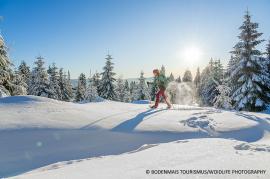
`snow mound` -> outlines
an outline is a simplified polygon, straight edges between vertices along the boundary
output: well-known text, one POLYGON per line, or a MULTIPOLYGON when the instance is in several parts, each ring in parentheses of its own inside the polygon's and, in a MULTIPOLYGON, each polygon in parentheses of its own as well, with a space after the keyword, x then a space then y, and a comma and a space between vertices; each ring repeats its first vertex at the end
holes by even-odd
MULTIPOLYGON (((269 160, 270 118, 269 114, 219 110, 211 108, 183 105, 174 105, 173 110, 166 110, 166 104, 161 104, 158 109, 149 109, 149 104, 136 104, 107 101, 96 103, 76 104, 78 103, 65 102, 34 96, 14 96, 0 99, 0 173, 0 177, 12 176, 55 163, 48 172, 38 173, 36 178, 90 178, 111 178, 100 173, 102 165, 108 174, 115 176, 122 176, 117 162, 125 164, 131 162, 128 168, 123 167, 123 178, 145 178, 141 175, 135 167, 145 169, 158 166, 176 167, 180 168, 194 162, 208 168, 214 165, 210 159, 216 159, 217 155, 206 157, 204 152, 217 150, 224 155, 224 160, 228 162, 233 151, 233 161, 237 158, 235 154, 242 156, 251 153, 258 155, 266 155, 262 163, 269 160), (143 153, 151 150, 155 155, 150 154, 148 158, 143 153), (73 169, 65 168, 69 166, 77 168, 81 171, 76 173, 73 169), (182 140, 177 143, 161 144, 177 140, 182 140), (170 154, 176 154, 178 158, 170 158, 170 154), (80 160, 90 156, 92 160, 80 160), (214 137, 224 139, 209 140, 214 137), (117 155, 127 153, 119 156, 107 156, 110 155, 117 155), (146 160, 151 161, 144 166, 146 160), (62 163, 56 163, 60 161, 69 161, 62 163), (126 157, 130 160, 121 160, 126 157), (200 137, 200 140, 192 140, 200 137), (83 162, 83 166, 78 165, 83 162), (73 174, 68 173, 73 170, 73 174), (125 174, 130 173, 130 177, 125 174), (166 146, 167 150, 162 149, 166 146), (96 158, 103 156, 109 157, 96 158)), ((236 164, 242 162, 252 168, 252 162, 257 163, 254 158, 250 158, 250 163, 245 163, 245 157, 236 164)), ((35 173, 24 176, 34 177, 35 173)))
POLYGON ((34 96, 30 95, 28 96, 13 96, 0 98, 0 105, 9 104, 17 104, 34 103, 40 102, 45 103, 63 103, 60 101, 44 97, 34 96))
POLYGON ((269 166, 270 153, 254 151, 250 151, 250 153, 240 154, 237 149, 233 148, 234 145, 239 145, 239 141, 220 139, 193 139, 191 140, 187 140, 174 142, 163 144, 145 145, 136 151, 117 155, 86 159, 84 160, 77 160, 66 162, 61 162, 26 173, 17 177, 12 177, 12 179, 39 179, 56 178, 75 179, 96 178, 100 179, 115 178, 123 179, 130 178, 182 178, 186 179, 195 178, 240 178, 244 179, 263 178, 270 178, 270 173, 268 172, 269 166), (251 170, 249 169, 266 171, 265 173, 251 174, 250 175, 244 174, 239 175, 234 173, 218 175, 192 174, 181 174, 181 172, 187 172, 191 170, 229 170, 232 172, 241 172, 241 170, 251 170), (178 170, 178 173, 172 174, 164 174, 165 170, 178 170), (163 174, 156 174, 154 173, 159 171, 163 171, 163 174), (148 169, 150 173, 147 173, 148 169))

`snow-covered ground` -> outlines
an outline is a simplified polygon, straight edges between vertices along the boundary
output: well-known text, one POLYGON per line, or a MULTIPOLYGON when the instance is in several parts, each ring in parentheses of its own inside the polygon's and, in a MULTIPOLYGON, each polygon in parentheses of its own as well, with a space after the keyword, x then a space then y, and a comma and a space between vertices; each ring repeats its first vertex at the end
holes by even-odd
POLYGON ((41 97, 26 96, 0 98, 0 177, 16 176, 14 178, 99 178, 175 178, 192 178, 196 177, 203 178, 270 178, 270 114, 226 111, 216 109, 177 105, 171 110, 166 110, 162 107, 154 110, 149 109, 148 104, 132 104, 107 101, 95 103, 79 104, 62 102, 41 97), (250 169, 266 170, 266 174, 242 174, 206 175, 198 174, 194 175, 184 174, 151 174, 152 170, 161 172, 168 169, 173 170, 215 169, 232 170, 250 169), (150 174, 146 174, 146 170, 150 170, 150 174))

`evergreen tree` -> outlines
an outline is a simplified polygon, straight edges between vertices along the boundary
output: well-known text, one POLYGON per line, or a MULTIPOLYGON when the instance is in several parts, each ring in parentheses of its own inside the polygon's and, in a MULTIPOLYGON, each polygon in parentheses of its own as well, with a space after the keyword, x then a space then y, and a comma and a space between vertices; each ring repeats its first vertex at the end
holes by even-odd
POLYGON ((100 84, 100 74, 96 72, 93 76, 92 78, 93 82, 93 86, 95 86, 97 90, 99 97, 101 95, 100 88, 99 90, 100 84))
POLYGON ((171 82, 175 80, 173 74, 171 73, 168 79, 168 82, 171 82))
POLYGON ((4 96, 8 96, 12 94, 12 74, 11 65, 12 65, 9 59, 7 51, 7 47, 5 45, 4 40, 1 35, 0 38, 0 97, 4 96))
POLYGON ((166 72, 165 67, 163 64, 160 71, 160 74, 164 74, 162 75, 166 76, 166 72))
POLYGON ((201 100, 204 105, 208 105, 212 106, 214 102, 214 100, 219 93, 217 89, 217 87, 223 83, 223 69, 222 65, 219 60, 213 61, 215 60, 211 59, 207 67, 202 71, 201 76, 201 82, 198 89, 199 96, 201 97, 201 100))
POLYGON ((265 51, 266 56, 264 62, 265 60, 265 68, 266 72, 264 73, 268 74, 266 75, 270 77, 270 40, 269 40, 267 45, 266 46, 266 53, 265 51))
POLYGON ((90 76, 88 80, 88 84, 86 90, 85 96, 85 100, 90 101, 88 102, 93 102, 97 101, 98 96, 97 87, 95 85, 94 81, 95 73, 92 78, 90 74, 90 76))
POLYGON ((112 58, 111 55, 107 55, 106 60, 106 64, 103 69, 104 70, 101 74, 102 76, 98 90, 99 90, 100 94, 101 97, 105 99, 114 100, 116 98, 114 82, 116 81, 114 77, 115 75, 115 73, 113 71, 113 63, 111 62, 112 58))
POLYGON ((133 101, 137 99, 135 99, 136 95, 135 97, 136 89, 136 82, 135 81, 131 81, 130 84, 130 89, 131 99, 129 100, 133 101))
POLYGON ((13 95, 26 95, 27 93, 27 85, 24 80, 22 75, 21 75, 19 71, 15 71, 14 77, 12 82, 13 84, 13 95))
POLYGON ((70 76, 69 71, 68 73, 69 75, 68 76, 63 72, 63 68, 60 68, 59 73, 59 84, 61 95, 61 100, 66 101, 71 101, 71 100, 73 97, 73 91, 70 79, 70 76))
POLYGON ((130 94, 128 90, 125 86, 125 84, 122 78, 121 77, 117 79, 116 92, 116 96, 117 96, 116 100, 119 101, 124 102, 128 102, 130 101, 129 97, 130 99, 130 94))
POLYGON ((35 66, 36 65, 32 71, 31 78, 31 83, 29 89, 29 94, 32 95, 47 97, 53 92, 50 91, 49 84, 48 74, 44 67, 44 62, 42 57, 41 56, 37 57, 37 61, 34 62, 35 66))
POLYGON ((129 84, 127 80, 125 80, 125 95, 126 93, 124 100, 124 102, 130 102, 131 100, 131 96, 129 84))
POLYGON ((182 81, 180 76, 175 80, 177 83, 181 83, 181 81, 182 81))
POLYGON ((130 92, 130 89, 129 84, 127 80, 125 80, 125 89, 130 92))
POLYGON ((237 68, 238 68, 237 64, 240 62, 240 58, 241 50, 239 43, 232 48, 235 50, 231 51, 231 55, 232 54, 230 59, 226 70, 225 77, 226 82, 230 88, 231 92, 231 93, 236 90, 239 86, 236 85, 239 77, 235 74, 233 74, 236 69, 237 68))
POLYGON ((215 97, 213 103, 214 101, 214 107, 218 108, 231 109, 232 109, 232 101, 230 97, 230 88, 228 86, 224 85, 218 85, 216 89, 217 90, 219 94, 215 97))
POLYGON ((31 79, 31 73, 30 68, 26 63, 25 61, 22 61, 18 68, 18 74, 21 75, 21 78, 26 85, 27 83, 27 92, 28 90, 28 86, 30 85, 31 79))
POLYGON ((182 81, 185 82, 192 82, 192 74, 190 70, 186 70, 183 77, 182 81))
POLYGON ((52 65, 53 66, 49 68, 48 72, 50 75, 49 79, 49 83, 51 94, 47 97, 54 99, 62 100, 62 95, 59 83, 60 83, 60 78, 59 74, 58 69, 55 64, 54 62, 52 65))
POLYGON ((83 101, 85 100, 86 86, 86 77, 84 73, 81 73, 78 79, 78 84, 76 92, 75 100, 78 102, 83 101))
POLYGON ((263 34, 257 32, 258 24, 251 22, 251 17, 249 13, 250 12, 246 12, 242 26, 240 28, 241 32, 239 36, 240 41, 237 45, 240 50, 239 59, 232 68, 234 69, 231 73, 231 78, 235 79, 235 83, 231 84, 232 94, 232 99, 234 103, 234 107, 239 110, 260 111, 265 109, 270 100, 269 95, 269 76, 265 72, 262 62, 261 53, 256 47, 259 44, 264 41, 258 38, 263 34))
POLYGON ((268 61, 270 60, 270 40, 269 40, 267 45, 266 48, 266 53, 268 61))
POLYGON ((194 81, 195 87, 198 88, 200 84, 201 81, 200 70, 201 69, 197 68, 196 77, 195 75, 194 81))
POLYGON ((140 76, 138 85, 136 86, 135 99, 138 100, 148 100, 150 99, 150 95, 145 81, 144 74, 142 71, 140 76))

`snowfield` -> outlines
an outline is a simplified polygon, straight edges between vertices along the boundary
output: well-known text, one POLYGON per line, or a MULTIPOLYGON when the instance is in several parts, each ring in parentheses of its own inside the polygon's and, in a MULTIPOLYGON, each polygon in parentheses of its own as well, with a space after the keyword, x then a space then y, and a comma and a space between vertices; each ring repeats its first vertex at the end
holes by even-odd
POLYGON ((149 109, 148 104, 136 104, 107 101, 95 103, 77 104, 58 101, 46 98, 32 96, 0 97, 0 177, 23 178, 54 178, 76 179, 93 178, 180 178, 266 178, 270 178, 270 114, 229 111, 192 106, 175 105, 172 110, 165 110, 163 106, 154 110, 149 109), (262 174, 222 174, 218 175, 188 174, 151 174, 152 170, 195 170, 195 169, 242 170, 267 170, 262 174), (150 174, 146 174, 146 170, 150 170, 150 174))

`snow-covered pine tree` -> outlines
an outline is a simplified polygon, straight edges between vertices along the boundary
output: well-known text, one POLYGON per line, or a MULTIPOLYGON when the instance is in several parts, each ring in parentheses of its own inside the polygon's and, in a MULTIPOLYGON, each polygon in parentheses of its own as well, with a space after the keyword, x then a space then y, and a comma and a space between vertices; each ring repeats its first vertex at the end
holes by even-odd
POLYGON ((129 91, 130 93, 130 87, 128 81, 129 80, 125 80, 125 89, 129 91))
POLYGON ((179 77, 175 80, 177 83, 181 83, 182 79, 181 81, 181 76, 179 74, 179 77))
POLYGON ((63 72, 63 68, 60 68, 59 73, 59 85, 61 93, 61 100, 66 101, 71 101, 73 97, 73 91, 70 79, 70 77, 67 77, 66 73, 63 72))
POLYGON ((222 85, 218 85, 216 88, 216 90, 217 90, 219 94, 215 97, 213 103, 214 103, 214 107, 219 108, 228 109, 232 109, 232 101, 230 95, 230 89, 227 85, 223 84, 222 85))
POLYGON ((37 57, 37 61, 34 62, 35 66, 36 65, 33 69, 31 75, 31 82, 29 88, 29 94, 32 95, 47 97, 53 92, 50 91, 49 84, 48 74, 44 67, 44 62, 42 57, 41 56, 37 57))
POLYGON ((239 46, 240 52, 239 58, 241 59, 236 63, 234 69, 231 73, 231 77, 235 79, 235 83, 231 84, 232 94, 232 99, 234 103, 234 107, 239 110, 258 111, 264 110, 269 103, 270 99, 269 94, 269 76, 266 74, 262 64, 261 53, 256 47, 259 44, 264 41, 258 38, 263 34, 257 32, 258 24, 251 22, 251 17, 248 10, 244 16, 244 21, 240 28, 241 32, 239 36, 240 41, 237 45, 239 46))
POLYGON ((240 55, 241 51, 239 43, 233 47, 233 51, 231 51, 231 55, 232 54, 228 64, 227 67, 225 75, 225 80, 229 87, 230 87, 231 93, 237 89, 238 87, 237 85, 236 87, 238 77, 234 74, 232 73, 234 72, 236 68, 240 68, 236 65, 239 63, 240 59, 240 55))
POLYGON ((21 75, 19 71, 15 70, 15 72, 12 82, 13 85, 12 86, 13 89, 11 90, 13 91, 12 95, 27 95, 27 88, 28 86, 24 80, 22 75, 21 75))
POLYGON ((266 49, 265 56, 266 54, 265 61, 265 67, 266 73, 270 78, 270 40, 269 39, 267 46, 266 44, 266 49))
POLYGON ((93 102, 97 101, 98 95, 97 88, 94 84, 94 76, 95 76, 94 74, 92 78, 90 73, 90 76, 88 80, 88 84, 86 90, 85 96, 85 100, 89 102, 93 102))
POLYGON ((93 76, 92 78, 93 82, 93 86, 95 86, 97 90, 98 95, 100 96, 101 93, 100 92, 99 85, 100 87, 100 75, 97 71, 93 76))
POLYGON ((3 37, 0 34, 0 97, 7 96, 8 96, 12 94, 12 74, 11 65, 12 65, 9 59, 7 51, 7 47, 5 45, 3 37))
POLYGON ((192 74, 190 70, 186 70, 183 77, 182 81, 185 82, 192 82, 192 74))
POLYGON ((125 80, 125 90, 126 96, 125 94, 124 102, 130 102, 131 100, 131 96, 129 84, 127 80, 125 80))
POLYGON ((22 61, 18 68, 18 72, 20 76, 21 74, 21 78, 24 82, 25 83, 27 84, 27 92, 28 90, 28 86, 30 85, 31 79, 31 72, 30 68, 26 63, 25 61, 22 61))
POLYGON ((220 60, 213 61, 212 57, 207 67, 202 71, 201 76, 201 82, 199 86, 198 92, 202 102, 204 105, 208 105, 212 106, 215 98, 219 93, 217 90, 217 85, 218 87, 221 83, 222 85, 223 77, 223 68, 221 63, 220 60))
POLYGON ((124 102, 128 102, 130 101, 129 97, 130 99, 130 94, 128 90, 125 86, 125 84, 122 78, 120 76, 117 80, 116 89, 116 100, 119 101, 124 102))
POLYGON ((269 61, 270 59, 270 40, 269 40, 266 46, 266 57, 269 61))
POLYGON ((171 82, 175 80, 173 74, 171 73, 168 79, 168 82, 171 82))
POLYGON ((197 70, 196 75, 194 79, 194 83, 196 88, 198 88, 200 84, 201 80, 200 70, 198 66, 197 70))
POLYGON ((84 101, 85 100, 86 86, 86 77, 84 73, 81 73, 78 79, 78 84, 76 92, 75 100, 78 102, 84 101))
POLYGON ((165 67, 163 64, 161 67, 160 74, 164 74, 162 75, 166 76, 166 72, 165 67))
POLYGON ((116 98, 114 82, 117 80, 114 78, 115 74, 113 71, 113 63, 111 62, 112 58, 111 55, 107 55, 106 59, 106 63, 104 67, 103 68, 104 71, 101 74, 102 76, 99 87, 98 86, 98 90, 100 93, 100 97, 105 98, 103 99, 115 100, 116 98))
POLYGON ((67 78, 68 92, 70 95, 71 99, 75 98, 74 97, 74 91, 73 86, 71 80, 70 71, 68 70, 67 78))
POLYGON ((135 96, 135 100, 149 100, 150 98, 150 96, 148 88, 145 81, 144 74, 145 73, 141 72, 139 80, 139 82, 136 86, 135 96))
POLYGON ((62 100, 62 95, 59 83, 60 81, 59 73, 58 68, 57 68, 55 63, 54 62, 48 71, 49 75, 50 73, 49 80, 49 84, 51 93, 48 97, 53 99, 62 100))
POLYGON ((137 99, 135 99, 136 87, 136 82, 135 81, 131 81, 130 84, 130 93, 131 99, 129 100, 133 101, 137 99))

